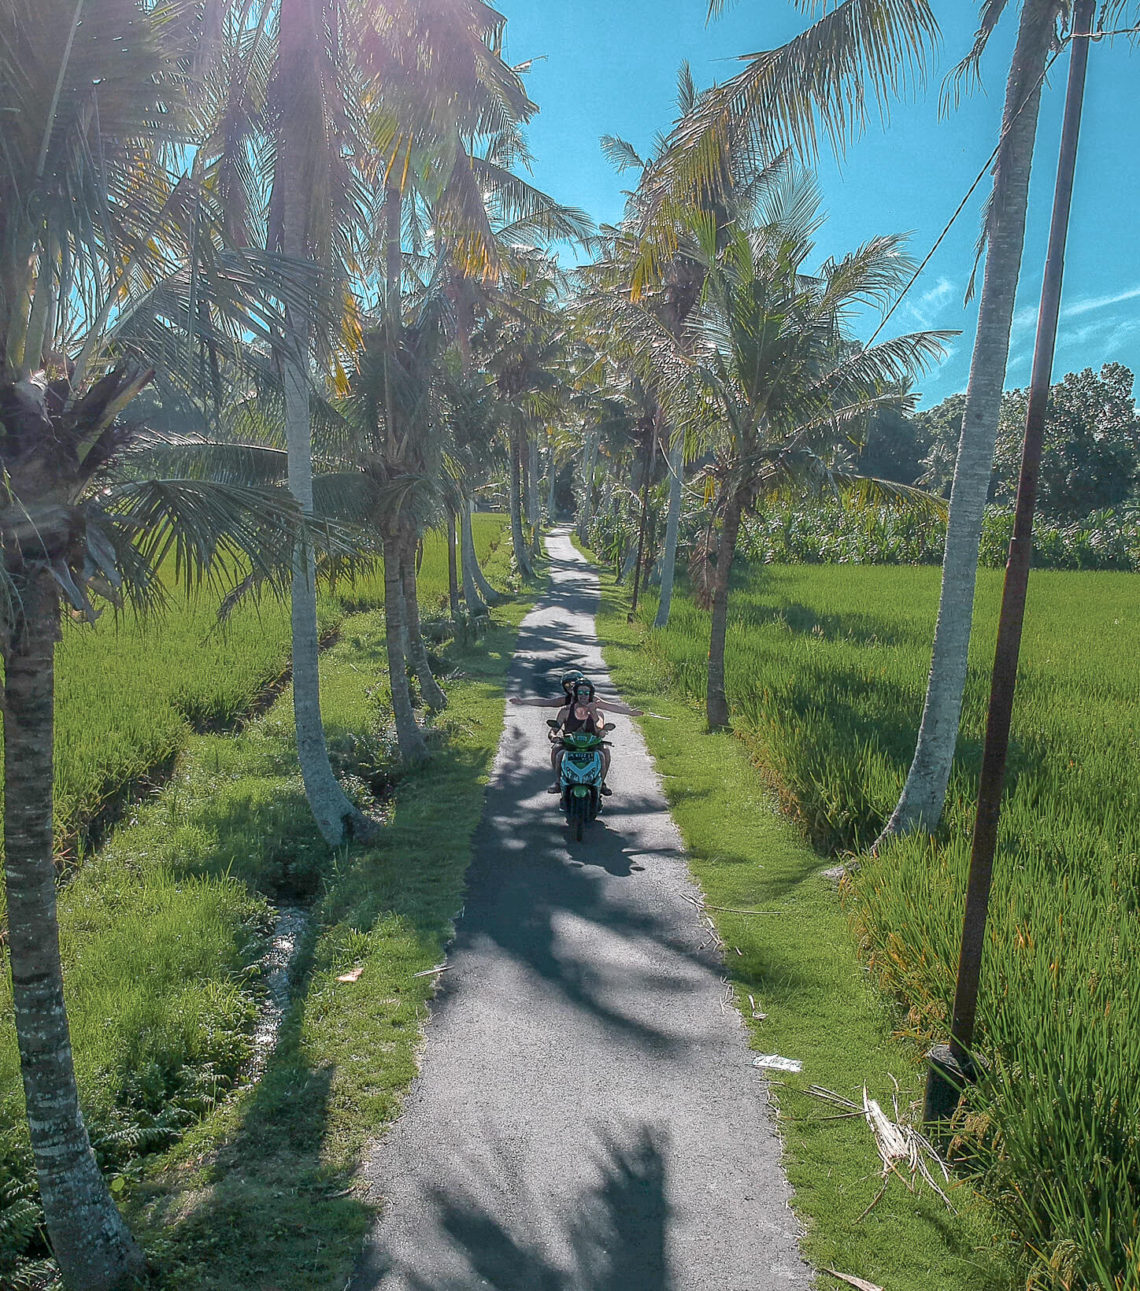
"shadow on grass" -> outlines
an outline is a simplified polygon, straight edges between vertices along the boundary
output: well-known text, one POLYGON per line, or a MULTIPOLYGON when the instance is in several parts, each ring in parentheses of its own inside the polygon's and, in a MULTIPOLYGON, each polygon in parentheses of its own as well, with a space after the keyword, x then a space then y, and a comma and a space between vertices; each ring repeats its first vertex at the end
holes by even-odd
POLYGON ((325 1286, 343 1275, 369 1222, 370 1210, 345 1192, 346 1178, 332 1174, 322 1159, 333 1069, 313 1066, 304 1058, 301 1037, 305 1003, 303 997, 288 1013, 262 1077, 242 1108, 238 1128, 196 1175, 192 1188, 180 1187, 177 1173, 169 1173, 163 1183, 153 1187, 151 1201, 143 1197, 147 1226, 155 1235, 146 1245, 156 1254, 156 1286, 186 1286, 207 1291, 286 1286, 325 1286))
MULTIPOLYGON (((259 737, 246 763, 223 764, 184 820, 172 863, 181 874, 227 875, 277 899, 316 900, 316 925, 294 971, 293 1000, 258 1084, 216 1113, 220 1129, 209 1136, 223 1144, 206 1159, 172 1166, 140 1198, 146 1244, 158 1265, 155 1286, 221 1291, 343 1286, 373 1212, 346 1191, 356 1150, 344 1137, 377 1131, 397 1110, 400 1092, 412 1074, 411 1048, 428 982, 407 982, 408 973, 434 961, 461 899, 462 875, 470 849, 463 829, 439 830, 441 803, 479 802, 490 756, 486 747, 453 742, 442 732, 433 759, 401 781, 395 817, 369 852, 328 854, 312 823, 292 761, 288 726, 259 737), (349 944, 360 948, 381 924, 394 929, 379 936, 394 958, 379 970, 386 985, 354 1000, 325 994, 330 966, 349 944), (373 1057, 366 1068, 358 1068, 356 1049, 373 1057), (316 972, 323 990, 313 995, 316 972), (330 1025, 330 1009, 342 1010, 330 1025)), ((467 674, 501 684, 502 666, 489 659, 484 645, 454 651, 453 659, 467 674)), ((514 630, 500 627, 491 633, 508 647, 514 630)), ((329 726, 330 744, 343 733, 329 726)), ((367 650, 368 641, 347 648, 367 650)))
POLYGON ((741 592, 738 603, 730 606, 730 628, 737 625, 761 627, 771 624, 782 625, 796 635, 813 637, 828 643, 841 642, 864 647, 881 645, 895 647, 905 644, 925 644, 925 639, 917 629, 909 631, 897 621, 863 612, 857 613, 830 614, 796 602, 765 605, 741 592))
MULTIPOLYGON (((799 671, 793 684, 778 697, 779 712, 762 711, 759 704, 745 696, 739 709, 746 727, 767 729, 775 725, 775 759, 783 784, 793 800, 815 846, 825 855, 866 844, 877 836, 895 802, 913 758, 918 730, 914 696, 906 689, 881 677, 870 678, 853 669, 833 665, 799 671), (870 775, 866 760, 869 749, 880 755, 888 766, 870 775), (891 781, 890 801, 875 801, 872 795, 885 778, 891 781), (831 812, 831 801, 843 802, 843 816, 837 819, 831 812), (827 780, 822 786, 815 781, 820 768, 826 768, 827 780)), ((952 772, 969 801, 976 798, 983 750, 983 735, 959 733, 952 772)), ((1006 790, 1012 794, 1022 776, 1036 777, 1042 771, 1047 751, 1036 742, 1011 740, 1006 790)))
MULTIPOLYGON (((373 1211, 348 1193, 353 1156, 335 1146, 343 1128, 330 1110, 330 1101, 356 1104, 354 1125, 364 1116, 374 1132, 397 1110, 400 1089, 412 1073, 409 1050, 428 983, 407 984, 402 962, 382 971, 390 984, 353 1003, 313 994, 315 961, 326 986, 332 948, 371 933, 382 923, 399 924, 397 957, 415 957, 417 968, 436 957, 460 897, 467 844, 460 830, 441 841, 425 833, 426 823, 438 818, 439 802, 477 794, 489 760, 485 749, 449 748, 402 784, 397 815, 375 849, 323 865, 318 922, 295 970, 293 999, 261 1078, 223 1117, 231 1116, 222 1147, 183 1176, 175 1165, 139 1201, 147 1216, 144 1238, 158 1265, 157 1286, 224 1291, 343 1286, 373 1211), (373 1055, 367 1070, 338 1074, 337 1063, 348 1060, 350 1048, 373 1055), (354 1010, 332 1029, 324 1019, 330 1007, 354 1010), (392 1063, 386 1055, 395 1046, 404 1046, 392 1063), (315 1025, 307 1025, 308 1011, 316 1006, 315 1025), (381 999, 388 989, 398 998, 381 999)), ((220 837, 233 841, 221 807, 211 803, 212 821, 220 837)), ((273 800, 287 816, 293 800, 284 790, 273 800)), ((200 859, 204 868, 218 865, 220 855, 200 859)))

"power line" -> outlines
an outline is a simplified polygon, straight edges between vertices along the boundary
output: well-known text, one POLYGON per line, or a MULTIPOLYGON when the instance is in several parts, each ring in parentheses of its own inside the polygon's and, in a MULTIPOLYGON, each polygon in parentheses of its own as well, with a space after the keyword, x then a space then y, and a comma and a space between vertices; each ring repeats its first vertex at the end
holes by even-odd
POLYGON ((978 186, 989 171, 1018 117, 1042 83, 1069 41, 1070 36, 1061 47, 1053 53, 1034 84, 1031 91, 1025 95, 1017 110, 1002 131, 999 140, 942 231, 868 341, 865 348, 870 348, 913 286, 932 258, 972 196, 978 186))

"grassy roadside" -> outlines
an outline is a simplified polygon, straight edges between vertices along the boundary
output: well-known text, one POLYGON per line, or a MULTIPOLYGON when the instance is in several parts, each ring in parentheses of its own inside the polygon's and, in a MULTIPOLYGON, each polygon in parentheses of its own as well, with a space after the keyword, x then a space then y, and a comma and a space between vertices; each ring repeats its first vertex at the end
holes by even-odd
MULTIPOLYGON (((780 815, 744 745, 730 735, 708 735, 702 713, 692 704, 669 694, 659 663, 644 648, 645 626, 627 622, 628 592, 603 571, 598 631, 615 683, 626 699, 669 720, 639 720, 691 857, 690 866, 710 906, 726 948, 726 969, 756 1050, 802 1060, 803 1071, 773 1082, 785 1149, 784 1162, 806 1233, 804 1253, 817 1269, 833 1268, 895 1291, 1002 1291, 1017 1280, 1012 1254, 989 1213, 966 1187, 951 1191, 957 1216, 925 1190, 911 1196, 896 1177, 870 1213, 862 1215, 879 1188, 879 1157, 863 1119, 825 1119, 834 1110, 804 1092, 814 1083, 861 1102, 863 1087, 887 1109, 898 1080, 901 1106, 921 1097, 922 1074, 910 1049, 892 1038, 896 1012, 869 984, 833 886, 822 874, 824 864, 796 826, 780 815), (768 915, 744 916, 728 909, 773 911, 768 915)), ((821 1272, 819 1282, 829 1290, 845 1285, 821 1272)))
MULTIPOLYGON (((527 600, 519 598, 494 611, 494 624, 477 647, 450 650, 449 709, 435 722, 433 761, 397 786, 389 823, 378 846, 342 856, 319 877, 309 932, 295 966, 292 1000, 261 1081, 232 1098, 191 1132, 160 1165, 152 1166, 131 1190, 130 1214, 160 1271, 157 1286, 199 1291, 344 1285, 373 1212, 354 1192, 354 1175, 363 1146, 395 1118, 416 1068, 416 1052, 435 978, 415 976, 439 963, 461 903, 472 833, 481 813, 483 790, 502 727, 502 682, 527 600)), ((355 618, 324 669, 329 720, 334 724, 369 703, 366 667, 383 647, 382 628, 355 618)), ((200 801, 209 802, 209 786, 203 784, 200 801)))
MULTIPOLYGON (((153 1262, 155 1288, 231 1289, 344 1285, 371 1212, 350 1193, 360 1147, 394 1117, 415 1068, 415 1050, 434 979, 414 976, 437 962, 461 900, 471 834, 481 813, 484 786, 503 723, 502 686, 519 622, 531 603, 530 592, 506 597, 479 643, 447 646, 438 662, 451 702, 431 724, 432 761, 403 779, 395 767, 381 609, 345 615, 337 642, 322 658, 322 704, 334 766, 363 801, 387 785, 386 826, 376 847, 329 855, 312 826, 296 766, 291 693, 287 688, 267 711, 232 733, 188 736, 174 774, 73 877, 61 900, 62 937, 78 1077, 97 1154, 153 1262), (258 1005, 266 993, 258 964, 279 906, 302 907, 308 922, 292 971, 291 1000, 260 1081, 245 1084, 258 1005)), ((14 1050, 6 1027, 0 1046, 0 1285, 47 1287, 50 1270, 27 1259, 41 1254, 14 1050)), ((510 581, 508 543, 482 562, 497 587, 510 581)))

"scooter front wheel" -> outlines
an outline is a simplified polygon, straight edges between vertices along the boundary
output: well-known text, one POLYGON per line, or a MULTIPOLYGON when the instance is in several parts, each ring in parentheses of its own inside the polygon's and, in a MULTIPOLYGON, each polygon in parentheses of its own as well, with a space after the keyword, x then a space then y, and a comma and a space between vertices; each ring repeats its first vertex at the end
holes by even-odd
POLYGON ((587 798, 571 794, 569 798, 568 811, 568 823, 576 841, 581 841, 587 812, 587 798))

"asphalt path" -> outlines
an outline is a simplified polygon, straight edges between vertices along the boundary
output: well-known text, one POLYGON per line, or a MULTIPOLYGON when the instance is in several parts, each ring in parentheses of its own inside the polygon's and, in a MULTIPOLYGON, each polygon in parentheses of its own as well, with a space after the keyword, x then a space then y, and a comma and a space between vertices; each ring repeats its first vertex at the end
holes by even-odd
MULTIPOLYGON (((365 1170, 368 1187, 384 1208, 346 1291, 780 1291, 811 1286, 811 1272, 801 1260, 763 1075, 751 1065, 743 1024, 727 999, 720 958, 692 900, 697 896, 652 763, 632 719, 616 716, 610 798, 580 843, 572 842, 553 794, 545 721, 551 710, 511 706, 487 795, 463 912, 428 1027, 420 1071, 398 1121, 377 1145, 365 1170)), ((595 633, 597 581, 563 532, 549 537, 553 588, 523 623, 507 686, 509 696, 551 695, 563 667, 580 666, 613 697, 595 633)))

